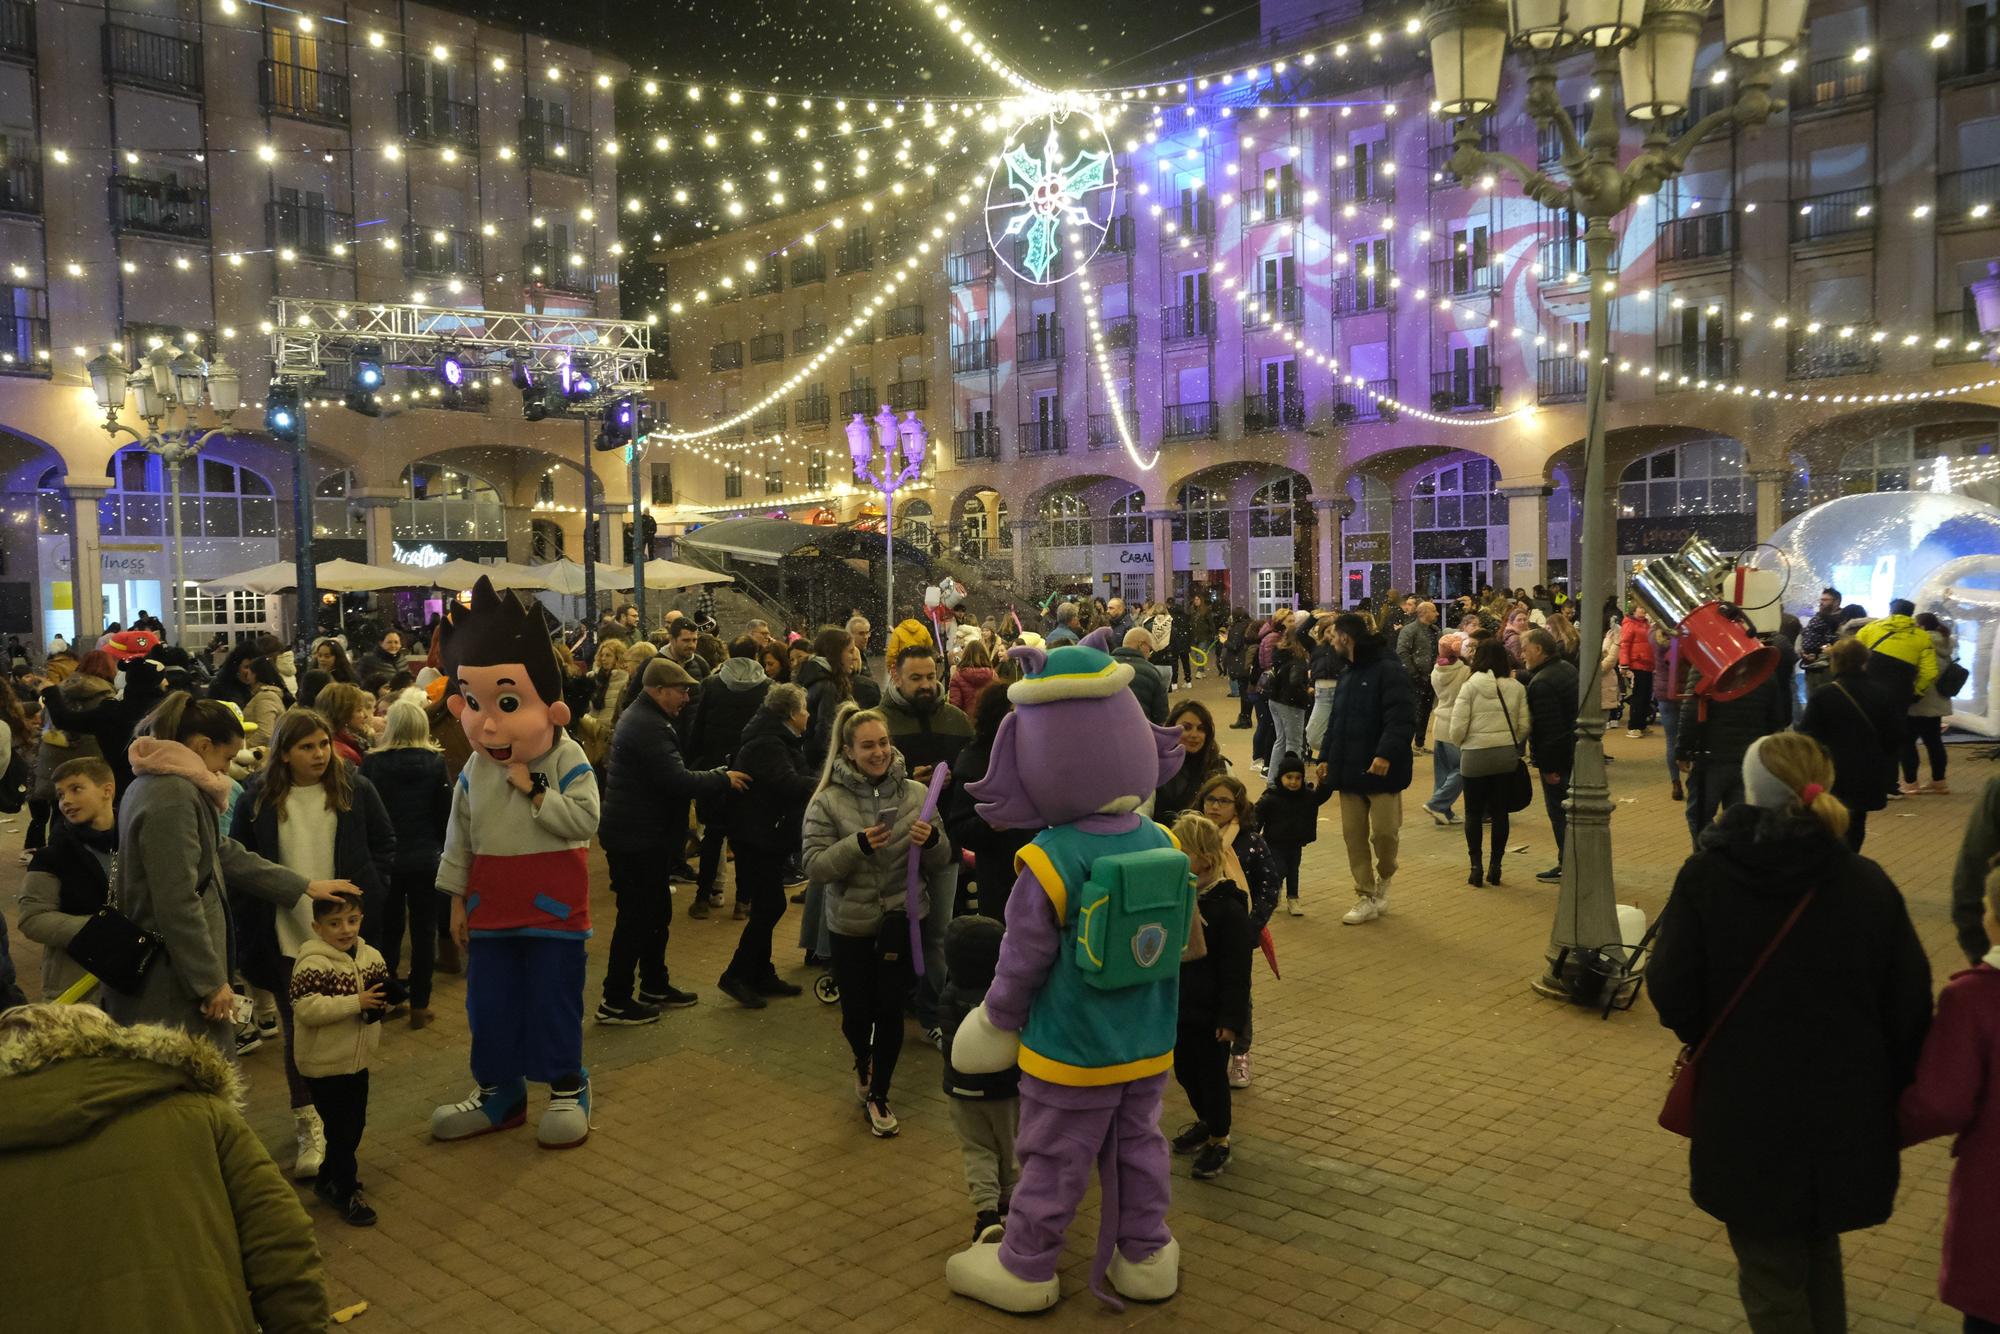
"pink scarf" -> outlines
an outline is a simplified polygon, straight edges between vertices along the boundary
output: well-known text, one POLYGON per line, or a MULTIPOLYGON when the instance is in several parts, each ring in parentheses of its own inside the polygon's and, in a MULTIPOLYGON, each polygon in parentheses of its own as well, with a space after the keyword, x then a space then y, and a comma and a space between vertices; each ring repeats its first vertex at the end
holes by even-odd
POLYGON ((140 736, 132 742, 128 750, 128 759, 134 774, 180 776, 194 783, 219 811, 226 808, 232 788, 228 775, 210 771, 202 760, 188 747, 180 742, 140 736))

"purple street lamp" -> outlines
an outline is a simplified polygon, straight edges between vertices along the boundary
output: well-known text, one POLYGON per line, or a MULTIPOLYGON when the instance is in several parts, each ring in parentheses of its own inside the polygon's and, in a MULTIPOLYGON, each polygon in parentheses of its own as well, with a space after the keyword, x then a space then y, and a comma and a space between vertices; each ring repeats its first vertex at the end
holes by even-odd
POLYGON ((893 496, 896 490, 919 475, 927 449, 926 429, 913 410, 899 423, 891 406, 883 405, 874 419, 875 440, 871 440, 868 421, 858 412, 846 428, 855 477, 880 492, 883 502, 885 538, 885 584, 886 626, 892 629, 896 623, 893 598, 893 496), (884 460, 879 471, 872 467, 878 440, 884 460), (896 466, 899 452, 903 466, 896 466))

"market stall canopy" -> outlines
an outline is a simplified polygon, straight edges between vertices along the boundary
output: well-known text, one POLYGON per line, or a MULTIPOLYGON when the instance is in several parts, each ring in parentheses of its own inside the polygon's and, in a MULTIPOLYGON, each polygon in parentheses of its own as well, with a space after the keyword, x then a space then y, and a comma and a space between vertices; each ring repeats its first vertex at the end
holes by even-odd
MULTIPOLYGON (((567 558, 526 568, 541 581, 536 586, 565 596, 582 596, 585 591, 585 570, 581 564, 567 558)), ((630 569, 597 561, 595 568, 595 583, 599 590, 621 590, 631 587, 630 569)))
POLYGON ((427 587, 430 583, 429 572, 418 567, 405 565, 375 566, 345 559, 336 559, 316 565, 314 578, 318 588, 335 592, 367 592, 406 587, 427 587))
POLYGON ((269 595, 289 591, 296 587, 296 567, 291 561, 270 563, 236 574, 209 580, 197 585, 204 592, 239 590, 269 595))
MULTIPOLYGON (((730 575, 686 564, 660 559, 646 562, 644 569, 646 587, 650 590, 666 591, 702 585, 733 582, 730 575)), ((626 582, 620 587, 631 587, 630 571, 624 571, 626 582)))
POLYGON ((759 518, 719 520, 677 539, 683 546, 733 557, 750 562, 774 565, 800 548, 820 541, 827 533, 827 528, 786 520, 759 518))
POLYGON ((488 564, 462 559, 455 559, 426 570, 423 583, 457 591, 469 589, 482 577, 489 578, 496 589, 538 590, 548 588, 544 575, 536 568, 501 562, 488 564))

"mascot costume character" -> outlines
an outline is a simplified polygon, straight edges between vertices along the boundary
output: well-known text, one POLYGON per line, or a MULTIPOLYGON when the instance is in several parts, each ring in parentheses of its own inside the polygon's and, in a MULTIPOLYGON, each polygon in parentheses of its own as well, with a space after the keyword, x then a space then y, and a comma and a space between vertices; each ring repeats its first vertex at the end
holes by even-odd
POLYGON ((435 1109, 430 1124, 435 1140, 457 1140, 524 1124, 529 1080, 549 1085, 550 1099, 538 1126, 538 1142, 545 1148, 571 1148, 587 1138, 592 1100, 582 1050, 585 942, 589 935, 587 849, 600 817, 597 781, 579 745, 563 730, 569 719, 558 665, 541 614, 496 591, 483 576, 473 588, 469 607, 454 606, 441 627, 439 642, 447 705, 472 750, 453 792, 437 887, 452 897, 450 931, 465 951, 472 1073, 478 1086, 467 1100, 435 1109))
POLYGON ((1166 830, 1136 811, 1183 762, 1177 730, 1152 726, 1128 685, 1133 669, 1096 650, 1075 645, 1049 650, 1013 649, 1029 674, 1008 689, 1015 708, 998 727, 988 776, 967 786, 981 816, 994 826, 1043 830, 1018 854, 999 961, 984 1003, 966 1016, 955 1037, 950 1059, 957 1069, 984 1074, 1019 1064, 1021 1111, 1016 1143, 1021 1168, 1002 1238, 951 1256, 945 1272, 952 1290, 1016 1314, 1046 1309, 1060 1298, 1056 1263, 1096 1161, 1103 1190, 1102 1221, 1091 1290, 1116 1307, 1103 1282, 1127 1299, 1161 1302, 1178 1289, 1178 1245, 1167 1229, 1171 1156, 1158 1119, 1176 1037, 1179 970, 1195 907, 1189 864, 1166 830))

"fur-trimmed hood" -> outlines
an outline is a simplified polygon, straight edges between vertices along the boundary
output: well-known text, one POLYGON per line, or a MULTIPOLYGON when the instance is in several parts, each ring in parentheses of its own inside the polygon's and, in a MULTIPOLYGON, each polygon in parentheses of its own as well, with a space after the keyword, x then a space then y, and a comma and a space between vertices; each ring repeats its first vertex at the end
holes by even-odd
POLYGON ((242 1078, 213 1045, 175 1029, 152 1025, 121 1028, 92 1006, 64 1007, 33 1026, 0 1034, 0 1152, 53 1147, 85 1137, 108 1121, 155 1100, 183 1090, 211 1094, 239 1107, 243 1100, 242 1078))

